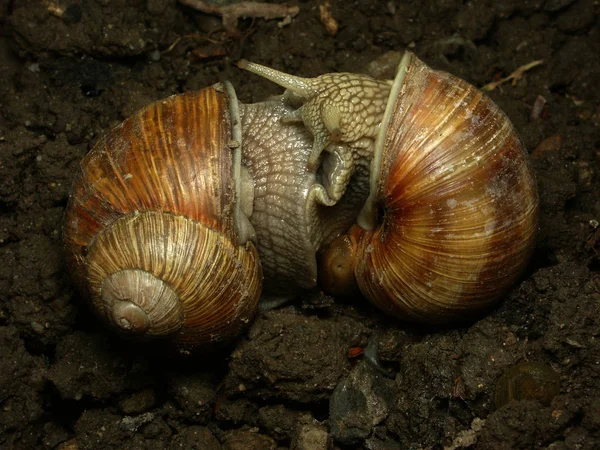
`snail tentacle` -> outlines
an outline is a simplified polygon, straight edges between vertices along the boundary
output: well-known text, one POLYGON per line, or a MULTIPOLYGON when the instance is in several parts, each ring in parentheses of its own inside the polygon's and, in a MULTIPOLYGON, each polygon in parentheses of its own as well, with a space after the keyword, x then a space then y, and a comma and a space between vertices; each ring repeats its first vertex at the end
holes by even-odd
MULTIPOLYGON (((392 80, 377 80, 366 75, 347 73, 336 73, 326 74, 313 78, 301 78, 243 60, 239 63, 239 67, 268 79, 289 90, 304 101, 300 108, 293 113, 286 116, 285 120, 296 121, 300 117, 306 128, 314 137, 313 149, 309 161, 309 167, 316 167, 321 153, 332 143, 344 144, 350 152, 355 147, 355 143, 365 138, 374 142, 388 99, 392 80)), ((361 143, 359 147, 365 147, 361 143)))
POLYGON ((288 89, 301 98, 308 99, 319 93, 315 88, 316 87, 312 79, 292 75, 255 63, 243 59, 238 62, 238 67, 253 73, 271 81, 282 87, 288 89))

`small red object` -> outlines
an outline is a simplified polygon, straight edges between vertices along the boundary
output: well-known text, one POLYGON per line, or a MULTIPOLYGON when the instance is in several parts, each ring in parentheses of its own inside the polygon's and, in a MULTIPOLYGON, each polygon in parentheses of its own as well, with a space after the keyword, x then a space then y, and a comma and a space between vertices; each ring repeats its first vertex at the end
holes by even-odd
POLYGON ((351 347, 348 352, 348 357, 350 358, 354 358, 363 354, 364 353, 364 349, 361 347, 351 347))

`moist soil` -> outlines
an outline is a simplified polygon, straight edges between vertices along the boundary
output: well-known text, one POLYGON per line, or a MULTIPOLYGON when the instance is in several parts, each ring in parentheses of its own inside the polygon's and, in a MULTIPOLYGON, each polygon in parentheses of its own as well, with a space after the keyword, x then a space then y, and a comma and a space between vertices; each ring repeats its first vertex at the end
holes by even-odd
POLYGON ((599 3, 593 0, 415 1, 332 1, 330 14, 340 27, 333 37, 318 16, 322 1, 298 1, 299 14, 290 21, 243 18, 226 33, 219 16, 201 13, 171 0, 14 0, 0 5, 0 175, 0 447, 20 449, 109 449, 174 448, 223 449, 316 449, 337 448, 398 449, 600 449, 600 168, 600 48, 599 3), (544 62, 488 93, 511 118, 528 148, 539 189, 541 209, 537 247, 526 272, 496 308, 467 323, 445 328, 417 328, 386 317, 360 297, 340 301, 313 291, 287 306, 260 314, 250 328, 234 342, 205 353, 182 357, 155 344, 141 345, 125 341, 104 329, 91 314, 65 267, 61 229, 72 179, 84 154, 107 130, 152 101, 229 79, 243 102, 259 101, 281 91, 276 86, 240 71, 235 64, 242 57, 306 77, 332 71, 369 72, 389 77, 395 54, 409 48, 432 67, 456 74, 478 87, 499 80, 532 61, 544 62), (536 366, 552 380, 516 390, 524 393, 503 405, 494 402, 499 378, 520 372, 526 373, 536 366))

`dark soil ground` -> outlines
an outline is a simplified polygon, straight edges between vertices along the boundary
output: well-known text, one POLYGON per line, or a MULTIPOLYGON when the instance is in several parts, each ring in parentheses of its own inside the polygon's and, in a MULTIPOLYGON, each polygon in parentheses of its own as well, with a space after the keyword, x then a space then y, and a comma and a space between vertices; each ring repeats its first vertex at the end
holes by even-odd
POLYGON ((600 449, 600 86, 600 6, 595 0, 525 0, 333 1, 332 14, 340 26, 336 36, 329 35, 319 17, 319 1, 297 1, 301 13, 286 25, 277 20, 239 20, 239 35, 225 34, 219 17, 203 14, 169 0, 12 0, 0 5, 0 211, 0 448, 81 449, 196 448, 201 449, 350 448, 385 449, 600 449), (261 100, 280 89, 239 71, 234 63, 242 57, 307 77, 330 71, 367 71, 370 63, 387 52, 409 48, 433 67, 453 73, 480 87, 538 59, 544 63, 526 72, 515 84, 505 83, 489 94, 513 121, 530 151, 542 201, 538 246, 527 272, 498 308, 476 322, 453 328, 417 330, 387 318, 360 299, 342 302, 311 294, 294 305, 263 314, 231 348, 183 359, 121 340, 104 330, 90 314, 64 268, 61 233, 63 214, 74 172, 93 142, 108 129, 153 100, 230 79, 244 102, 261 100), (560 391, 542 387, 547 400, 513 401, 498 408, 493 400, 500 375, 525 361, 539 363, 559 376, 560 391), (349 357, 351 347, 378 346, 384 371, 377 371, 365 356, 349 357), (540 115, 531 111, 540 95, 547 101, 540 115))

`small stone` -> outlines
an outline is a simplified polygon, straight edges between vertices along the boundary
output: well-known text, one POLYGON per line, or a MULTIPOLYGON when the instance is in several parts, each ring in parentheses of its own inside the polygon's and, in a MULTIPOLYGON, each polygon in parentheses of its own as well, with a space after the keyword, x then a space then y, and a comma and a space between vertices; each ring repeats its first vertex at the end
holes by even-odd
POLYGON ((151 61, 159 61, 161 58, 161 54, 160 50, 157 49, 149 53, 149 57, 151 61))
POLYGON ((547 153, 557 152, 560 150, 562 139, 559 135, 553 135, 542 140, 532 152, 532 158, 539 158, 542 154, 547 153))
POLYGON ((374 370, 367 361, 361 361, 348 376, 337 385, 330 400, 330 423, 332 436, 335 440, 347 445, 357 445, 371 433, 373 428, 387 418, 390 405, 394 400, 393 382, 374 370))
POLYGON ((40 335, 44 333, 45 329, 43 325, 35 321, 32 321, 31 324, 32 330, 36 333, 40 335))
POLYGON ((57 450, 78 450, 79 448, 77 441, 74 437, 73 439, 69 440, 58 445, 57 450))
POLYGON ((178 375, 172 378, 169 383, 171 392, 176 402, 184 412, 187 418, 196 422, 204 422, 212 413, 212 404, 214 401, 216 393, 213 383, 209 379, 209 377, 201 374, 195 375, 178 375))
POLYGON ((477 438, 482 429, 485 424, 485 421, 477 417, 472 421, 470 430, 464 430, 458 433, 454 439, 451 446, 447 447, 446 446, 446 450, 455 450, 472 447, 477 443, 477 438))
POLYGON ((131 416, 127 416, 122 419, 120 426, 121 430, 126 431, 134 432, 140 427, 152 421, 155 417, 153 413, 148 412, 138 416, 133 417, 131 416))
POLYGON ((593 167, 586 161, 578 161, 577 165, 578 173, 578 179, 579 185, 582 190, 587 191, 592 188, 592 183, 595 177, 595 173, 593 167))
POLYGON ((289 409, 282 405, 269 405, 261 408, 258 412, 258 417, 260 428, 273 437, 278 440, 292 440, 300 426, 314 422, 315 420, 308 412, 289 409))
POLYGON ((138 414, 146 411, 153 407, 155 403, 156 399, 155 393, 153 389, 148 389, 136 393, 120 401, 118 405, 122 412, 126 414, 138 414))
POLYGON ((299 426, 295 435, 291 443, 291 450, 326 450, 331 448, 331 442, 327 431, 325 427, 316 421, 314 423, 302 425, 299 426))

